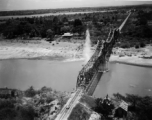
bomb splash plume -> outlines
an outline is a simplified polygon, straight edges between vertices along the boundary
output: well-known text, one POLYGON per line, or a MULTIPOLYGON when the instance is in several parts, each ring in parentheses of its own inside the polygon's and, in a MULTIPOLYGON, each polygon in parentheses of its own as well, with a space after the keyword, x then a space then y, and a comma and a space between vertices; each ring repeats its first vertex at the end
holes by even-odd
POLYGON ((88 28, 86 31, 86 38, 84 48, 83 54, 85 59, 85 62, 88 62, 89 58, 90 60, 91 54, 91 47, 90 34, 88 28))

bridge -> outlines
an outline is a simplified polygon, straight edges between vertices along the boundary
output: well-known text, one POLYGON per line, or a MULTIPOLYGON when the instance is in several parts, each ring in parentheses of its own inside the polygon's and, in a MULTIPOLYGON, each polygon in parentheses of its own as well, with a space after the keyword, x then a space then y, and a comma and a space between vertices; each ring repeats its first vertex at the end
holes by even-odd
POLYGON ((77 79, 76 90, 71 96, 67 103, 64 106, 56 118, 56 120, 68 120, 68 118, 73 109, 79 101, 82 95, 85 94, 92 96, 95 90, 97 85, 101 78, 104 73, 104 72, 108 71, 108 62, 114 45, 118 39, 120 33, 122 29, 126 23, 131 13, 129 13, 129 14, 120 26, 120 27, 116 29, 110 30, 108 37, 106 40, 101 40, 97 42, 96 49, 94 53, 90 59, 87 63, 81 70, 78 75, 77 79))

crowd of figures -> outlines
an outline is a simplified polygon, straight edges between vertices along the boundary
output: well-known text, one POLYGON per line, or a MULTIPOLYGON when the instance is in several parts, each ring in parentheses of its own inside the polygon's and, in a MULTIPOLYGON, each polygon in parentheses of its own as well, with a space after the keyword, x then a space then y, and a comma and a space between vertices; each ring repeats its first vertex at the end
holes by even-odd
POLYGON ((89 86, 89 85, 93 79, 94 76, 98 71, 103 72, 104 70, 105 69, 100 67, 100 66, 106 64, 106 61, 108 61, 111 53, 112 53, 112 50, 113 46, 118 38, 119 34, 119 30, 115 29, 114 30, 110 30, 110 32, 106 41, 102 40, 98 40, 98 41, 95 52, 88 62, 87 63, 82 69, 79 74, 77 80, 77 88, 80 87, 86 91, 89 86))

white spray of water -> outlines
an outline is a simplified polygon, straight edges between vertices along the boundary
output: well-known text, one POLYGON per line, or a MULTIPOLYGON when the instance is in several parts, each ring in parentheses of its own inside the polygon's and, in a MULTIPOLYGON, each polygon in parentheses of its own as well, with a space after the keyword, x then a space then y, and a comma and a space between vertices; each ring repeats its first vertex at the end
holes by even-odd
POLYGON ((88 62, 89 58, 90 60, 91 54, 91 47, 90 34, 88 29, 87 28, 86 34, 86 38, 84 48, 83 53, 85 60, 85 62, 88 62))

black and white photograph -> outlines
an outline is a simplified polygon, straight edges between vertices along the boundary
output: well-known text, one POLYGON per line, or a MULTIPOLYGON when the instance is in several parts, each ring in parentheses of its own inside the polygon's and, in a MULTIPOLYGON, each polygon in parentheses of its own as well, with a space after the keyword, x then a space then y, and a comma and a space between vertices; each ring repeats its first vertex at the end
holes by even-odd
POLYGON ((0 120, 152 120, 152 0, 0 0, 0 120))

